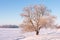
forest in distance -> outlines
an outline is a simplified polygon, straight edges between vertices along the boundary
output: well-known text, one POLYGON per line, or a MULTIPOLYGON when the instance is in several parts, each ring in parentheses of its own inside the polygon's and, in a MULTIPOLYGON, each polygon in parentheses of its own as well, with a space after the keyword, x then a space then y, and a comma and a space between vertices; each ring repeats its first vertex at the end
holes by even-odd
POLYGON ((4 25, 0 26, 0 28, 19 28, 19 26, 15 25, 4 25))

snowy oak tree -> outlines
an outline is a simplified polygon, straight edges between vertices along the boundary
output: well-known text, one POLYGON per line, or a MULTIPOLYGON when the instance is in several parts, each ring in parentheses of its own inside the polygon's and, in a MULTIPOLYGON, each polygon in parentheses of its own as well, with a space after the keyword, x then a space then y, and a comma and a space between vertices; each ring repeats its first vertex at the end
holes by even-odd
POLYGON ((55 18, 56 17, 51 15, 49 10, 43 5, 35 5, 33 6, 25 7, 23 10, 23 14, 22 12, 20 16, 24 17, 23 18, 23 21, 20 25, 21 28, 23 28, 23 31, 27 31, 28 33, 28 31, 32 32, 35 31, 37 36, 39 34, 39 30, 44 27, 46 28, 50 27, 53 28, 55 18))

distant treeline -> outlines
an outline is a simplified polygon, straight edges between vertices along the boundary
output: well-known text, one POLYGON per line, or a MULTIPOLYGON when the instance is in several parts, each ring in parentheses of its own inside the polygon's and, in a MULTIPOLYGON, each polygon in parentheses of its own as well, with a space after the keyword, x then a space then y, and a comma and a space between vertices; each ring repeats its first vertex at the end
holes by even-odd
POLYGON ((20 28, 16 25, 3 25, 1 26, 0 27, 1 28, 20 28))

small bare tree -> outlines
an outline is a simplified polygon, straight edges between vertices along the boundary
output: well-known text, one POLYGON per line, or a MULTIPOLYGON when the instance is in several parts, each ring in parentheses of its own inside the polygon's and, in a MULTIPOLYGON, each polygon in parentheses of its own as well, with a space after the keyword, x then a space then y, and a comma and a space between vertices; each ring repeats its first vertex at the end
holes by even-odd
POLYGON ((50 15, 50 13, 48 9, 43 5, 35 5, 33 6, 25 7, 22 14, 20 15, 24 17, 22 24, 20 24, 20 27, 22 27, 24 31, 32 31, 30 32, 35 31, 37 36, 39 34, 39 30, 44 27, 47 28, 48 27, 52 27, 53 24, 54 26, 54 21, 55 17, 50 15))

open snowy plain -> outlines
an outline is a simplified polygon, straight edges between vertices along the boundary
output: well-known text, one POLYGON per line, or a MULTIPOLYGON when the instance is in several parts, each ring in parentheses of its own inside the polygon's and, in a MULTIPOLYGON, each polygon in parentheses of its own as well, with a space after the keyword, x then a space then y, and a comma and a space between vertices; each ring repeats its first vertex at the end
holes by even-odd
POLYGON ((51 29, 47 28, 49 29, 44 29, 44 28, 40 30, 40 35, 36 36, 35 33, 35 32, 22 33, 20 29, 18 28, 0 28, 0 40, 60 40, 60 29, 51 29))

